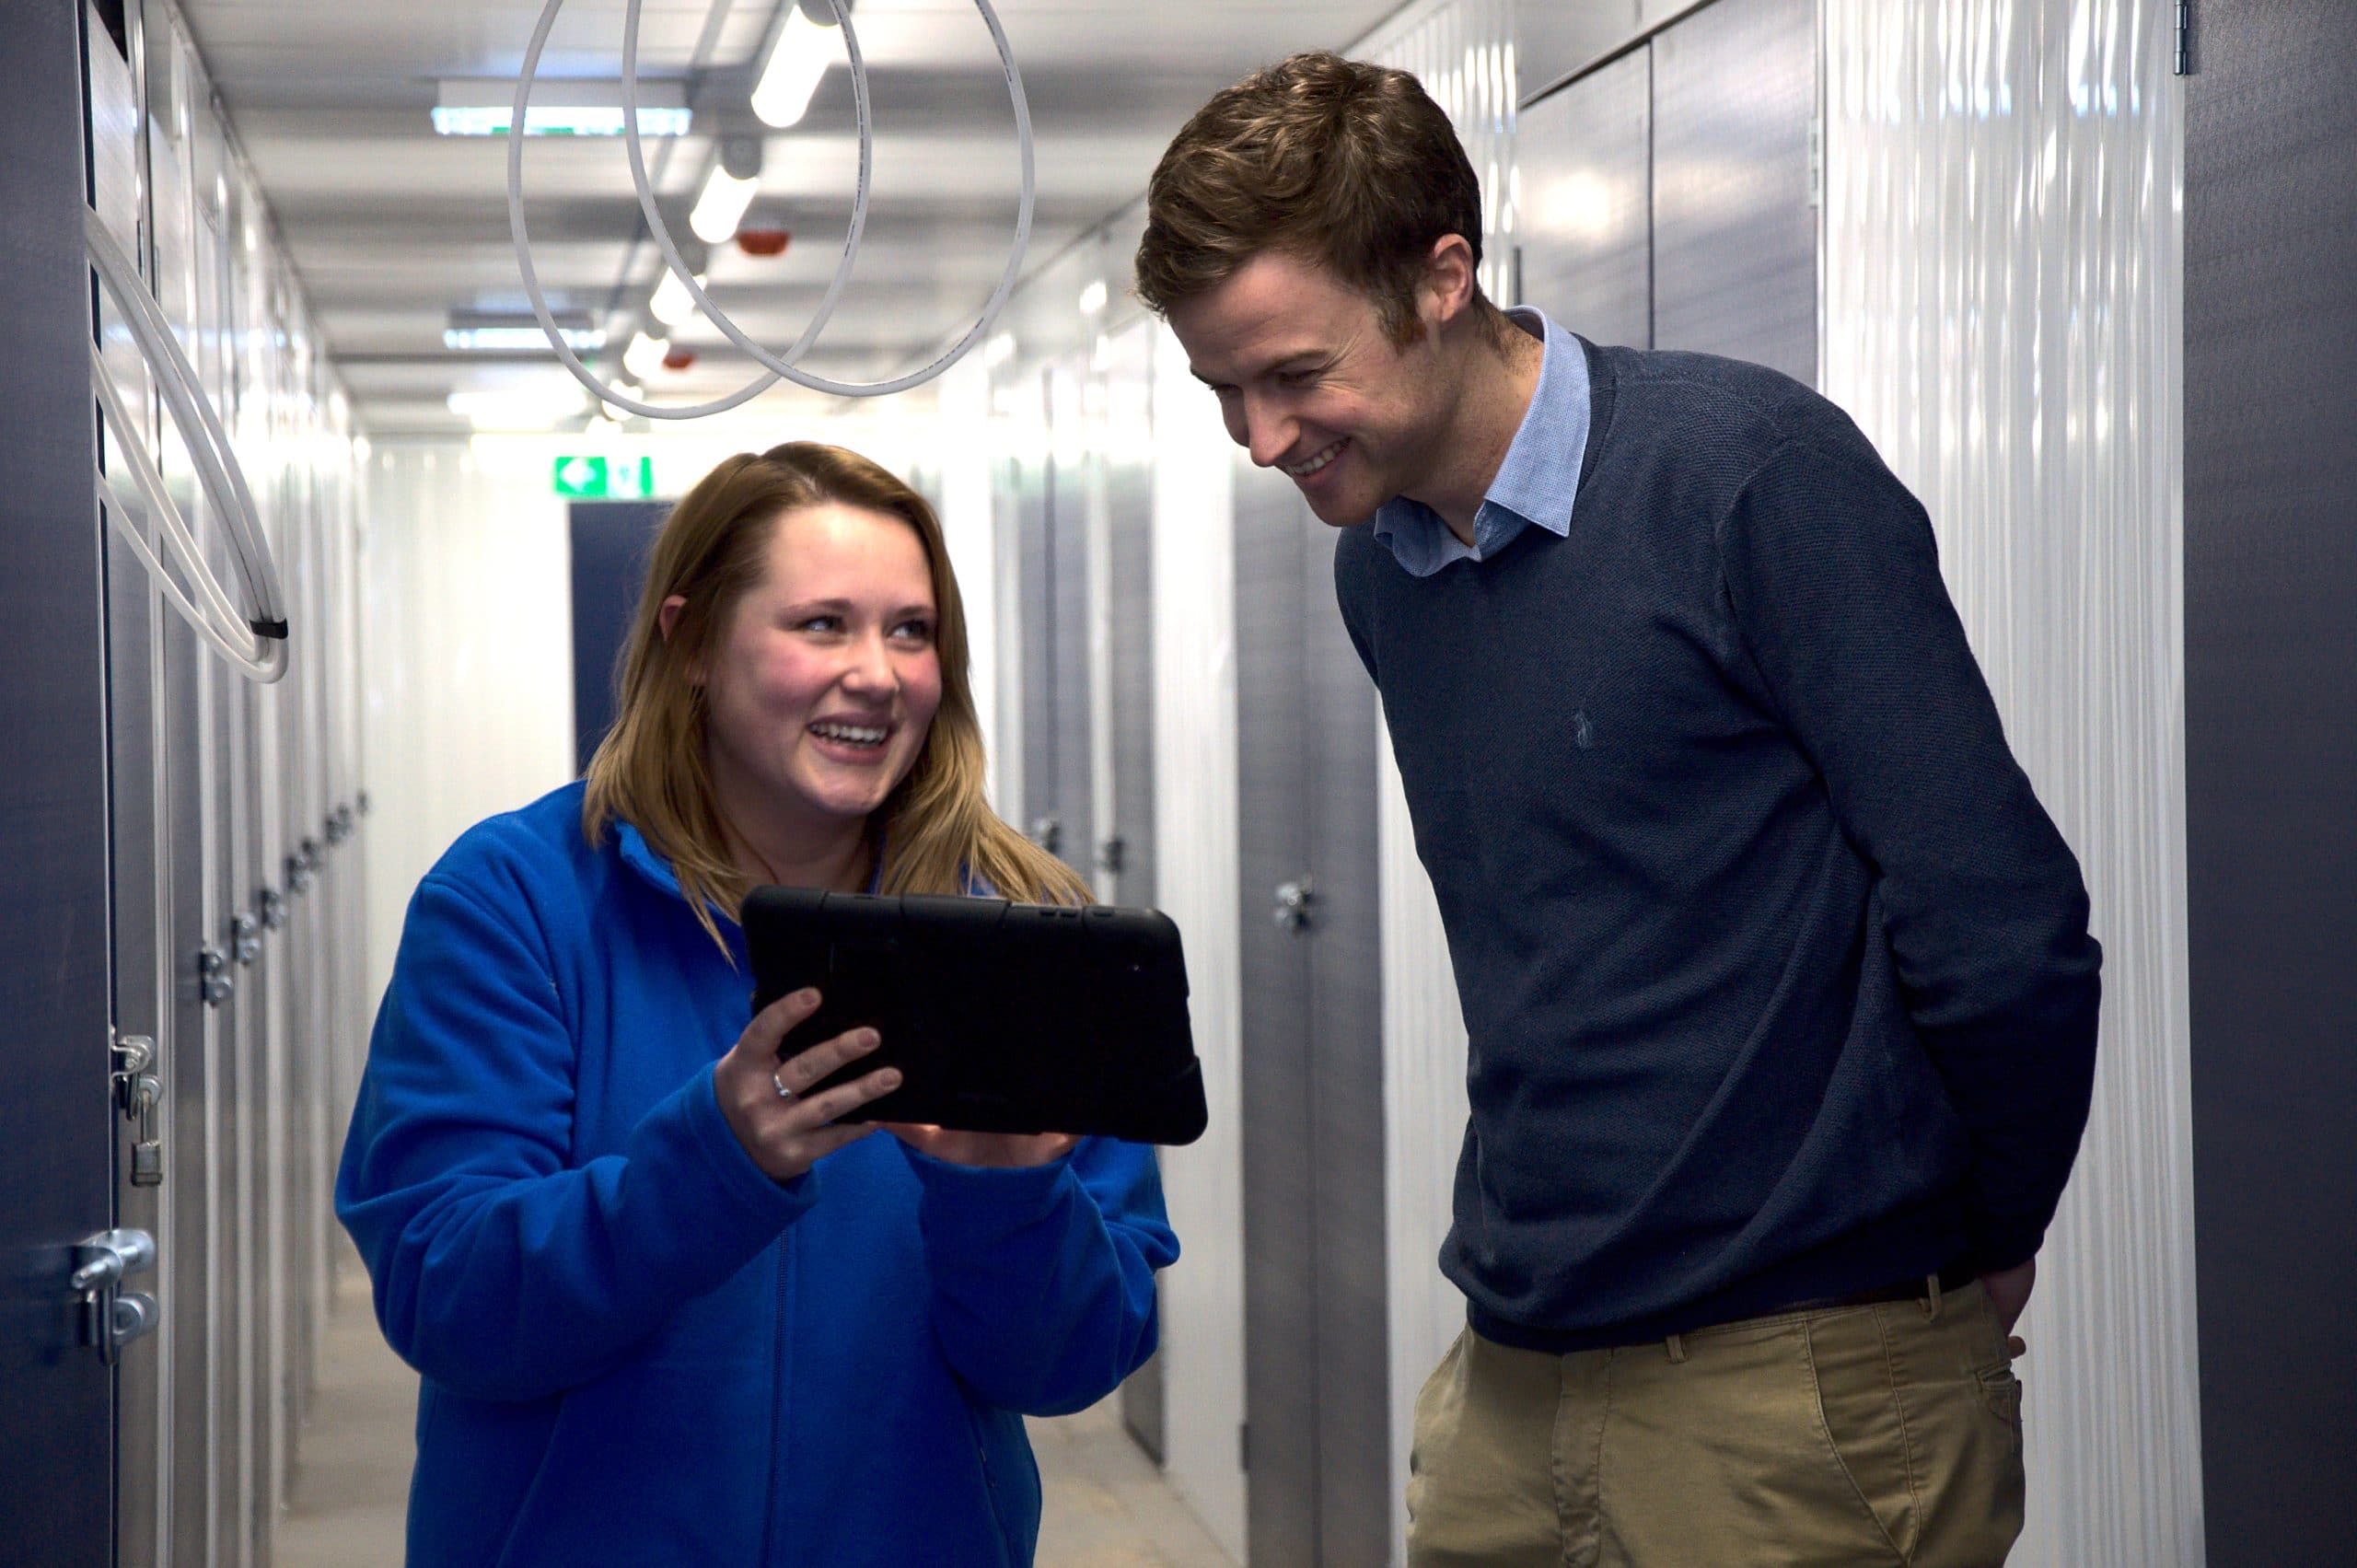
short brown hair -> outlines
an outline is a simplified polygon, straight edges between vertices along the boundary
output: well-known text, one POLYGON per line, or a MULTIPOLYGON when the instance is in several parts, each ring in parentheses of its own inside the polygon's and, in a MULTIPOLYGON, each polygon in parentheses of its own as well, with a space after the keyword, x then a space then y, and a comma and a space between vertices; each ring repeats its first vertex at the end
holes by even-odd
MULTIPOLYGON (((1323 267, 1376 301, 1387 332, 1403 345, 1416 333, 1416 296, 1435 242, 1447 234, 1462 236, 1478 265, 1481 256, 1482 210, 1478 180, 1447 117, 1411 73, 1313 51, 1294 55, 1217 93, 1191 117, 1165 152, 1148 184, 1146 228, 1135 260, 1136 295, 1157 314, 1223 282, 1264 250, 1286 250, 1323 267)), ((1476 290, 1483 316, 1496 313, 1476 290)))
POLYGON ((617 820, 629 821, 671 865, 691 911, 718 943, 714 905, 734 917, 751 882, 737 865, 707 765, 704 689, 693 677, 713 656, 739 601, 762 580, 771 537, 785 515, 829 502, 887 514, 909 524, 925 551, 935 603, 935 644, 941 670, 942 696, 918 759, 870 823, 882 841, 881 887, 885 892, 958 893, 976 880, 1002 897, 1032 901, 1087 902, 1088 891, 1076 876, 1001 821, 984 800, 984 751, 971 691, 962 603, 936 515, 923 498, 898 477, 857 453, 819 443, 795 442, 724 459, 675 506, 656 539, 645 582, 621 661, 616 720, 587 767, 583 830, 596 845, 617 820), (668 637, 661 632, 661 606, 675 594, 686 600, 668 637))

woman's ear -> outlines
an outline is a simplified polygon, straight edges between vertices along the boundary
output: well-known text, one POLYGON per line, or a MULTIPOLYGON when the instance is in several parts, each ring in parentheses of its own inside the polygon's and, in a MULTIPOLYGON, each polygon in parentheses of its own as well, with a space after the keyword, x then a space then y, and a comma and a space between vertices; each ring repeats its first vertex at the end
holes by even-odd
MULTIPOLYGON (((667 644, 670 641, 677 624, 686 607, 687 601, 684 596, 675 594, 668 597, 659 604, 657 622, 658 633, 667 644)), ((689 671, 688 679, 691 685, 699 686, 703 685, 703 676, 701 668, 689 671)))

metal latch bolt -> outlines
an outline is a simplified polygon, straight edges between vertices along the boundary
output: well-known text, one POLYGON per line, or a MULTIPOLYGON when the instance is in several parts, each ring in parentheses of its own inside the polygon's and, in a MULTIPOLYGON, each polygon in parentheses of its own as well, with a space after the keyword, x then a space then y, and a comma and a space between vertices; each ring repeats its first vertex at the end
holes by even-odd
POLYGON ((1275 928, 1292 934, 1298 934, 1306 930, 1312 923, 1312 911, 1316 899, 1313 878, 1306 874, 1297 881, 1282 884, 1275 889, 1272 913, 1275 928))
POLYGON ((202 998, 207 1005, 217 1007, 233 996, 235 989, 234 978, 228 972, 229 956, 210 942, 201 943, 196 956, 202 998))
POLYGON ((231 921, 231 931, 233 950, 238 963, 242 967, 250 967, 257 961, 260 952, 260 923, 255 915, 250 912, 240 912, 231 921))
POLYGON ((152 1331, 158 1322, 159 1309, 154 1296, 120 1290, 125 1277, 153 1267, 157 1249, 152 1236, 137 1229, 117 1229, 93 1235, 75 1246, 70 1288, 80 1297, 84 1341, 99 1351, 102 1361, 113 1365, 123 1345, 152 1331))

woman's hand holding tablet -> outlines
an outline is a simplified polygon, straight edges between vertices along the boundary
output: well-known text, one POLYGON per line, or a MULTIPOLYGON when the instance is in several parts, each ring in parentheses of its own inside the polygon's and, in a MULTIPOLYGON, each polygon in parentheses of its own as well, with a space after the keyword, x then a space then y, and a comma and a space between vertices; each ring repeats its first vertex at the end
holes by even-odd
POLYGON ((776 1052, 788 1031, 815 1015, 821 1002, 817 991, 805 987, 761 1009, 714 1070, 714 1090, 725 1120, 757 1166, 775 1181, 787 1182, 807 1172, 818 1159, 875 1131, 874 1124, 836 1125, 840 1120, 899 1086, 900 1072, 888 1067, 804 1097, 819 1080, 874 1051, 880 1040, 873 1028, 852 1028, 781 1063, 776 1052))

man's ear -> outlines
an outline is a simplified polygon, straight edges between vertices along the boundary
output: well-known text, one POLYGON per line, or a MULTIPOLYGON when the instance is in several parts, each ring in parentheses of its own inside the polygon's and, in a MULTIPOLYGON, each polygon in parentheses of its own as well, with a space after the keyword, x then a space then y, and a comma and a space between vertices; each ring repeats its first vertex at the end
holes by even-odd
POLYGON ((1469 309, 1478 291, 1478 269, 1469 242, 1460 235, 1449 233, 1436 239, 1428 257, 1426 273, 1419 301, 1428 324, 1435 329, 1444 327, 1469 309))

